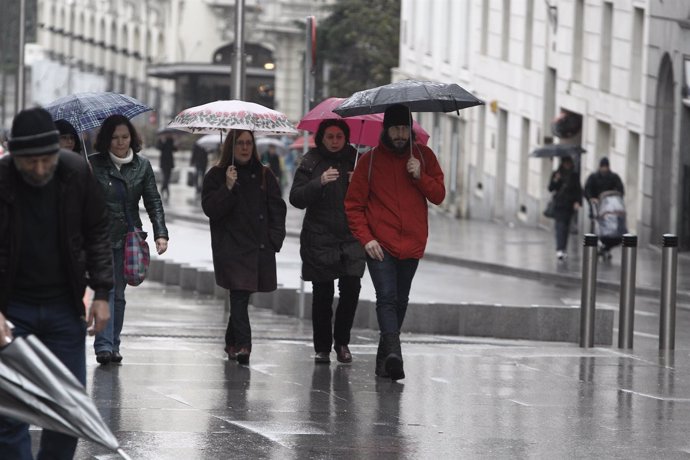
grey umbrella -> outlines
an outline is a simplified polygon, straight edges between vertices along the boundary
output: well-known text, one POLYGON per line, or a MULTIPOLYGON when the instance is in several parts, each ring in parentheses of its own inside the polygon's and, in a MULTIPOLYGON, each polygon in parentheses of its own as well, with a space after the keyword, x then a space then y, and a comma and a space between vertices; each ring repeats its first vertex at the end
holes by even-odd
POLYGON ((458 85, 453 83, 449 84, 430 81, 414 80, 403 80, 389 84, 357 92, 342 102, 342 103, 332 111, 343 117, 384 112, 388 106, 395 104, 404 104, 413 112, 445 112, 458 111, 462 109, 482 104, 483 102, 458 85))
POLYGON ((579 145, 569 144, 549 144, 534 150, 529 156, 537 158, 560 157, 569 156, 575 158, 581 154, 586 153, 586 150, 579 145))
POLYGON ((88 439, 118 453, 124 458, 129 458, 120 448, 117 440, 102 419, 97 409, 81 384, 67 368, 33 334, 25 337, 17 337, 9 344, 0 349, 0 414, 45 428, 81 438, 88 439))

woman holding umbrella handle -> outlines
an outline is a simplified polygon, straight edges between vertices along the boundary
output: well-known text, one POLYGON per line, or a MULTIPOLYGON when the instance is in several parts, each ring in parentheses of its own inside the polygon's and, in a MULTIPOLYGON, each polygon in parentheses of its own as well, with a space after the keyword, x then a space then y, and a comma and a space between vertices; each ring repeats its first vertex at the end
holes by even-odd
POLYGON ((202 209, 209 218, 214 269, 217 285, 229 290, 230 312, 225 337, 225 350, 231 360, 236 360, 241 364, 248 364, 252 347, 248 307, 250 295, 255 292, 270 292, 277 289, 276 254, 281 248, 286 233, 285 228, 286 206, 282 199, 277 179, 269 169, 261 164, 255 145, 253 132, 244 130, 231 130, 223 144, 220 158, 216 166, 212 167, 205 176, 202 189, 202 209))

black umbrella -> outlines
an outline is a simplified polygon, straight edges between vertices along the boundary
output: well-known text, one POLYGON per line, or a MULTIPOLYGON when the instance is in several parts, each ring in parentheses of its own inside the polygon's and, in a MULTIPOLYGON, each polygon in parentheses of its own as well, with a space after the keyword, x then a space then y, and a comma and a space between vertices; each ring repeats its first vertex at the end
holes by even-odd
POLYGON ((458 111, 462 109, 482 104, 484 103, 455 83, 451 84, 428 81, 410 80, 405 80, 357 92, 345 100, 333 111, 343 117, 384 112, 388 106, 395 104, 404 104, 413 112, 445 112, 458 111))
POLYGON ((569 144, 549 144, 534 150, 530 155, 531 157, 540 158, 561 157, 570 156, 574 158, 586 152, 586 150, 579 145, 569 144))
POLYGON ((73 436, 88 439, 118 453, 124 458, 129 458, 119 447, 119 443, 106 424, 82 385, 66 367, 33 334, 25 337, 14 338, 11 343, 0 349, 0 415, 12 418, 73 436))

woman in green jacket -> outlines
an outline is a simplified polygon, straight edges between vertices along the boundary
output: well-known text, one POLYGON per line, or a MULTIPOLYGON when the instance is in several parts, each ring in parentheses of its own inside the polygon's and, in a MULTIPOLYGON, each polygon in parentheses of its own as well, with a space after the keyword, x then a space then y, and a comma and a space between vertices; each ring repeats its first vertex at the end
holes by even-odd
POLYGON ((166 227, 162 202, 156 186, 155 178, 150 162, 138 154, 141 149, 141 142, 135 129, 127 117, 120 115, 112 115, 105 120, 96 138, 95 149, 97 153, 89 157, 95 176, 102 188, 110 214, 110 238, 113 257, 114 287, 110 294, 111 319, 106 329, 97 335, 94 344, 97 361, 101 364, 118 363, 122 361, 120 350, 120 335, 123 325, 126 300, 124 292, 127 285, 124 276, 124 240, 129 227, 127 214, 135 227, 141 228, 142 224, 139 215, 139 202, 142 198, 152 224, 156 249, 159 255, 167 250, 168 232, 166 227))

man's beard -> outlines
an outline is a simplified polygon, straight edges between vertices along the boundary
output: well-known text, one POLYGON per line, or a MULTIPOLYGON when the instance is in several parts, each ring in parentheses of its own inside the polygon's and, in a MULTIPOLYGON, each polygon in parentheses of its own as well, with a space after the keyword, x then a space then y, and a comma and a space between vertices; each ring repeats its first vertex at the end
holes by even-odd
POLYGON ((401 138, 395 141, 386 133, 383 137, 384 144, 388 147, 395 152, 400 154, 405 153, 409 151, 410 141, 409 137, 403 141, 401 138))
POLYGON ((34 187, 42 187, 46 185, 53 179, 57 165, 56 163, 47 174, 43 176, 37 176, 25 171, 19 170, 19 172, 22 177, 27 184, 34 187))

